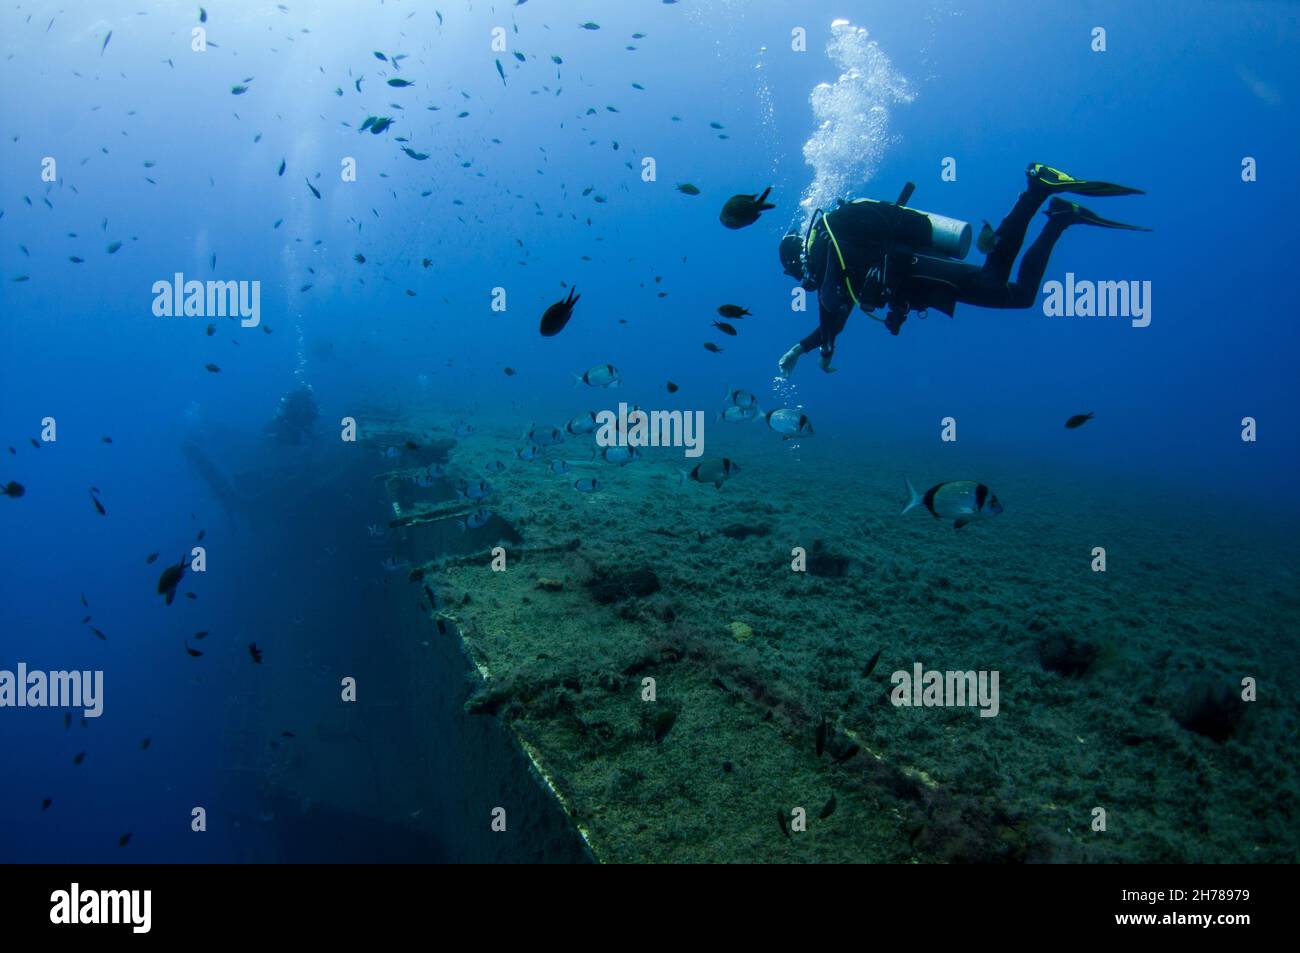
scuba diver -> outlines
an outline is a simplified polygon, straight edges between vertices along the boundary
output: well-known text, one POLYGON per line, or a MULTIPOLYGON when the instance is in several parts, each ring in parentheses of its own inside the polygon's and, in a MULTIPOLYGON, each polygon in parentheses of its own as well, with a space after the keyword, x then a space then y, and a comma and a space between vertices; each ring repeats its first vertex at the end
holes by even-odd
POLYGON ((1027 186, 995 232, 985 221, 977 246, 987 256, 982 266, 962 262, 971 244, 971 226, 963 221, 904 207, 915 187, 909 182, 896 203, 864 199, 841 202, 829 212, 814 212, 803 240, 793 231, 782 239, 778 250, 784 272, 802 283, 805 290, 818 292, 819 326, 779 359, 780 374, 788 378, 801 354, 820 349, 820 367, 829 374, 836 340, 855 304, 897 336, 909 313, 934 308, 951 317, 958 302, 996 309, 1026 309, 1035 302, 1052 248, 1067 227, 1078 224, 1135 231, 1151 230, 1106 219, 1075 203, 1059 198, 1059 193, 1099 196, 1144 194, 1142 190, 1104 182, 1078 180, 1057 169, 1035 162, 1026 169, 1027 186), (1032 217, 1048 197, 1047 224, 1022 259, 1015 283, 1009 281, 1011 268, 1021 248, 1032 217), (883 319, 873 314, 879 307, 888 309, 883 319))
POLYGON ((297 445, 306 437, 314 438, 313 425, 319 416, 319 412, 311 385, 304 384, 281 397, 274 417, 263 430, 279 443, 287 445, 297 445))

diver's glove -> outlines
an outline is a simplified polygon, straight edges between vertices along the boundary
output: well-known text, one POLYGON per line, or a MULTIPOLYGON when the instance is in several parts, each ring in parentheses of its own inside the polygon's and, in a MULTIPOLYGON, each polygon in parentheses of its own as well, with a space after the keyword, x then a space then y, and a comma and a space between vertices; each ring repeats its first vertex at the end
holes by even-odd
POLYGON ((891 310, 887 315, 885 321, 885 325, 892 335, 897 336, 900 332, 902 326, 908 316, 908 312, 891 310))

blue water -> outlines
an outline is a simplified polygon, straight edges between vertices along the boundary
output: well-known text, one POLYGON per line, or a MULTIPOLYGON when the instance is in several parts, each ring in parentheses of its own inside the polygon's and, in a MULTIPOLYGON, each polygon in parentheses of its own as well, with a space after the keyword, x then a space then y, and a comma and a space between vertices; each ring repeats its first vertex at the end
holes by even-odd
MULTIPOLYGON (((718 411, 726 384, 804 407, 825 436, 883 447, 881 466, 905 467, 904 447, 938 442, 941 418, 957 417, 961 444, 1052 477, 1084 470, 1218 518, 1248 513, 1262 533, 1296 520, 1295 325, 1290 308, 1298 203, 1289 165, 1300 145, 1294 114, 1300 30, 1290 4, 1128 4, 916 3, 502 2, 420 2, 208 4, 207 51, 190 51, 197 5, 20 3, 1 11, 4 138, 0 151, 0 481, 24 484, 25 497, 0 500, 0 668, 103 668, 108 685, 104 718, 65 729, 62 711, 0 709, 0 857, 9 860, 223 860, 295 856, 292 845, 271 851, 247 774, 232 780, 231 698, 281 692, 302 670, 251 665, 245 643, 273 650, 287 628, 313 629, 336 676, 388 597, 364 530, 387 515, 360 487, 342 487, 311 516, 230 518, 178 451, 196 433, 227 474, 320 471, 340 459, 335 423, 367 402, 431 409, 453 419, 561 423, 576 410, 571 376, 601 362, 616 363, 628 385, 619 397, 648 406, 718 411), (1030 160, 1147 189, 1147 196, 1080 200, 1104 215, 1153 227, 1151 234, 1072 228, 1058 245, 1045 278, 1151 281, 1152 324, 959 306, 955 317, 912 318, 896 338, 857 312, 840 338, 832 376, 806 356, 788 385, 773 383, 777 356, 816 326, 815 306, 796 314, 775 251, 817 176, 845 182, 851 195, 891 199, 912 180, 914 207, 994 226, 1015 200, 1030 160), (152 285, 173 276, 261 282, 262 331, 219 318, 154 317, 152 285), (811 167, 803 152, 817 126, 809 94, 846 70, 826 52, 833 20, 844 15, 877 45, 849 79, 828 135, 863 133, 811 167), (281 395, 307 383, 320 403, 322 436, 304 447, 275 447, 261 435, 281 395), (159 571, 188 548, 204 528, 212 568, 168 608, 154 590, 159 571), (717 215, 727 197, 771 187, 777 208, 743 231, 723 230, 717 215), (569 285, 583 294, 570 325, 554 339, 537 335, 537 318, 569 285), (250 822, 195 838, 188 826, 194 804, 250 822), (709 325, 723 301, 751 308, 736 337, 721 337, 709 325), (323 547, 360 555, 344 569, 324 569, 323 547), (205 658, 188 658, 179 642, 206 628, 205 658), (396 118, 381 136, 356 131, 370 115, 396 118), (32 448, 47 416, 56 420, 57 440, 32 448), (1077 433, 1060 425, 1083 411, 1097 418, 1077 433), (1242 417, 1258 420, 1258 441, 1241 441, 1242 417), (1258 181, 1242 182, 1242 158, 1257 159, 1258 181), (356 159, 357 182, 339 180, 343 158, 356 159), (1106 28, 1106 52, 1089 49, 1095 26, 1106 28), (506 51, 491 49, 492 27, 505 27, 506 51), (806 29, 807 51, 791 50, 793 28, 806 29), (493 288, 506 289, 507 310, 492 311, 493 288), (41 181, 43 158, 57 161, 55 181, 41 181), (956 181, 940 178, 945 157, 956 159, 956 181), (642 180, 643 158, 654 158, 656 181, 642 180)), ((809 480, 838 461, 803 445, 809 480)))

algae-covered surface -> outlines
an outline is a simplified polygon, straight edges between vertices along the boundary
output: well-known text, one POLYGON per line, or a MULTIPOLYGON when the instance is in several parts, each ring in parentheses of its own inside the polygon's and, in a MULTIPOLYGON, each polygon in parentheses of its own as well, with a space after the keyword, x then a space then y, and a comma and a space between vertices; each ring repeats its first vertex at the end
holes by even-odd
MULTIPOLYGON (((519 434, 505 427, 455 443, 440 486, 414 489, 399 471, 388 482, 420 582, 436 597, 431 614, 454 624, 483 681, 466 708, 479 717, 504 720, 601 862, 1296 861, 1296 547, 1287 533, 1186 519, 1190 502, 1098 481, 1020 472, 1000 462, 982 471, 1008 508, 998 519, 957 530, 920 509, 901 518, 902 470, 852 443, 801 447, 747 430, 732 442, 743 469, 721 488, 680 478, 695 462, 664 448, 621 468, 592 458, 591 441, 571 438, 530 464, 518 459, 519 434), (999 673, 997 716, 982 718, 977 707, 900 707, 890 703, 891 675, 924 668, 999 673), (420 514, 462 513, 483 505, 495 515, 482 529, 458 529, 452 518, 419 525, 420 514), (456 500, 453 481, 485 479, 492 491, 483 501, 456 500), (1242 679, 1255 679, 1256 701, 1241 702, 1242 679), (572 483, 592 475, 602 489, 580 493, 572 483), (1097 572, 1097 546, 1106 550, 1106 570, 1097 572)), ((914 476, 957 477, 917 452, 914 476)))

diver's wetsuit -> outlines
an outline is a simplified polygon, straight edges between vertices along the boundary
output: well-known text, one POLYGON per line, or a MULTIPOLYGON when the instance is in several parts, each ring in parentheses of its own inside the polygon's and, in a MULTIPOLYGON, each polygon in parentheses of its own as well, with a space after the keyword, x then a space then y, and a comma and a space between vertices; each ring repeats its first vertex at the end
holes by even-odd
POLYGON ((846 203, 825 214, 823 221, 815 223, 809 237, 807 270, 818 291, 819 326, 799 343, 805 353, 819 347, 827 360, 856 302, 868 313, 887 304, 903 312, 933 308, 951 316, 958 301, 994 309, 1023 309, 1034 304, 1053 246, 1070 222, 1066 217, 1050 217, 1042 232, 1023 257, 1015 283, 1009 283, 1011 268, 1022 246, 1031 218, 1051 193, 1031 182, 996 230, 993 247, 982 266, 909 252, 906 247, 927 247, 930 223, 922 214, 903 209, 911 216, 894 223, 893 248, 874 236, 886 232, 879 227, 881 214, 898 214, 898 206, 858 201, 846 203), (886 289, 880 286, 878 269, 883 265, 886 289))

